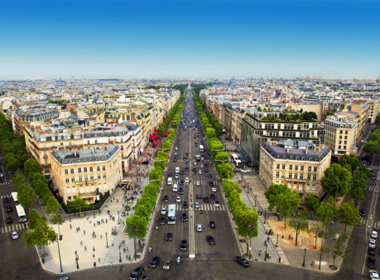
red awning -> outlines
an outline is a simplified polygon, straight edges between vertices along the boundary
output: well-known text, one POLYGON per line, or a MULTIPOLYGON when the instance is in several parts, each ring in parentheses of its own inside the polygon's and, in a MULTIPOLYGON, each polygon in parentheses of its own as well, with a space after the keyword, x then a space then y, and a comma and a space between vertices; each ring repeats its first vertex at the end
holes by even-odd
POLYGON ((168 135, 168 131, 165 131, 164 134, 167 135, 168 135))

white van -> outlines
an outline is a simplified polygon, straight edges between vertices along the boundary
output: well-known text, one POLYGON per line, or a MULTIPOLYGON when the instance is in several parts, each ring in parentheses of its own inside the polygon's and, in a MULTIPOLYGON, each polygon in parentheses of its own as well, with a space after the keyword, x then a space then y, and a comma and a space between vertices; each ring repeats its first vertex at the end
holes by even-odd
POLYGON ((177 192, 178 190, 178 186, 179 185, 175 184, 173 186, 173 192, 177 192))
POLYGON ((172 185, 173 181, 171 177, 169 177, 167 183, 168 185, 172 185))
POLYGON ((178 167, 175 168, 175 172, 176 174, 180 173, 180 168, 178 167))

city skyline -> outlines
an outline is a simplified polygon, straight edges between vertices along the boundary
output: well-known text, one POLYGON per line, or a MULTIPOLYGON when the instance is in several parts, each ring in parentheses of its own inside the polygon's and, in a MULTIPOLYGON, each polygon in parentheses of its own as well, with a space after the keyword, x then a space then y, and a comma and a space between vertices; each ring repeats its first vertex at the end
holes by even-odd
POLYGON ((380 11, 380 3, 376 1, 289 1, 285 5, 280 1, 261 2, 257 1, 154 1, 112 1, 51 1, 15 1, 2 3, 0 9, 2 32, 0 79, 49 78, 134 78, 209 78, 279 77, 288 78, 304 76, 345 79, 356 78, 379 78, 380 53, 376 50, 380 40, 377 34, 380 21, 377 15, 380 11))

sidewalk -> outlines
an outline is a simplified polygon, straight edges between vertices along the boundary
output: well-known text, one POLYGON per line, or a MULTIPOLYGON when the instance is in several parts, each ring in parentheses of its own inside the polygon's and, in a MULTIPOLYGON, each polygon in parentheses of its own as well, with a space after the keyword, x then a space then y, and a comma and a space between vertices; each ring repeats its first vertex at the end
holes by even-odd
MULTIPOLYGON (((59 242, 60 256, 62 264, 62 272, 66 273, 77 270, 76 258, 78 257, 78 265, 79 269, 85 269, 120 263, 129 263, 134 262, 134 244, 133 239, 129 239, 125 232, 125 219, 129 216, 133 215, 133 210, 137 200, 142 196, 140 192, 149 182, 149 178, 141 175, 146 174, 154 167, 153 162, 148 165, 138 164, 138 161, 146 160, 146 156, 140 155, 128 174, 125 174, 124 179, 131 179, 130 186, 133 188, 125 191, 121 188, 116 188, 104 204, 99 211, 84 212, 82 217, 63 214, 63 216, 66 221, 59 227, 59 231, 63 238, 59 242), (131 211, 124 211, 125 197, 134 197, 131 204, 131 211), (116 229, 116 235, 112 235, 112 228, 116 229), (139 187, 134 188, 135 185, 139 187)), ((55 243, 45 247, 45 250, 48 255, 41 259, 42 267, 46 270, 56 273, 61 273, 57 241, 55 243)), ((142 257, 145 242, 143 240, 136 245, 136 252, 142 257)), ((44 252, 43 247, 36 249, 41 257, 44 252)), ((55 225, 50 224, 57 233, 58 233, 58 227, 55 225)), ((148 150, 151 155, 153 150, 148 150)), ((137 261, 141 261, 138 257, 137 261)))

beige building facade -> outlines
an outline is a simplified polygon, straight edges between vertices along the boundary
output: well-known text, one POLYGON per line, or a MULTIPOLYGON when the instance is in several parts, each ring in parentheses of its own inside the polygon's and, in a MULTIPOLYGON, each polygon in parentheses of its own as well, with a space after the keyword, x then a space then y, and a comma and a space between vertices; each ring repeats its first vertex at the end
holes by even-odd
POLYGON ((326 118, 325 123, 325 144, 329 146, 333 153, 334 154, 351 154, 355 152, 356 145, 357 145, 356 141, 357 125, 355 119, 337 114, 326 118))

